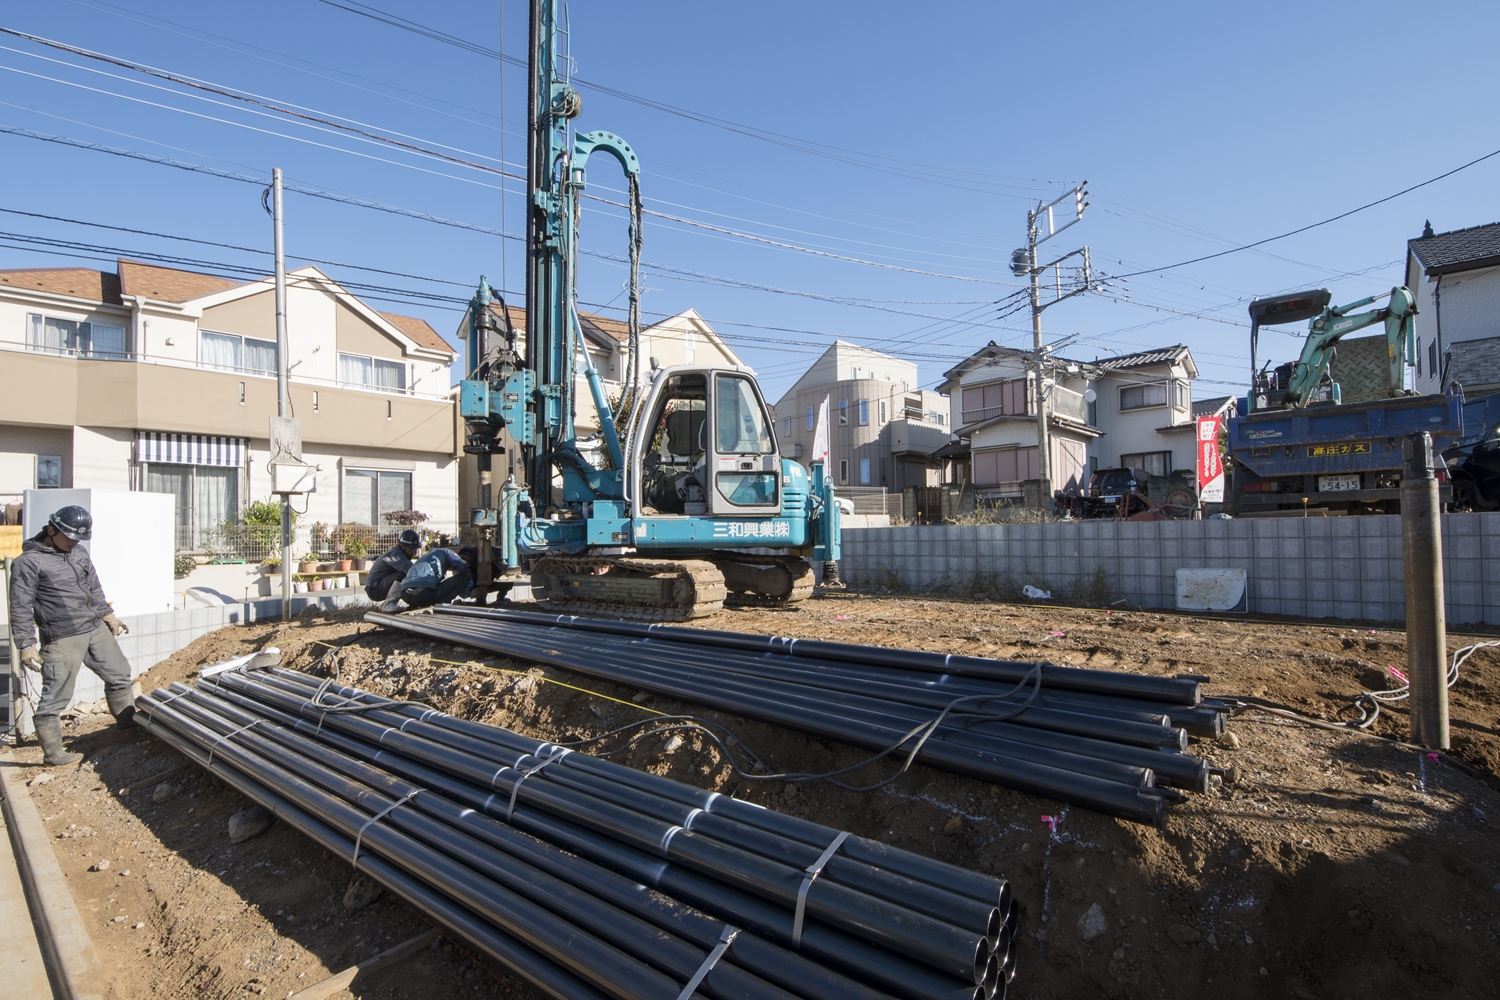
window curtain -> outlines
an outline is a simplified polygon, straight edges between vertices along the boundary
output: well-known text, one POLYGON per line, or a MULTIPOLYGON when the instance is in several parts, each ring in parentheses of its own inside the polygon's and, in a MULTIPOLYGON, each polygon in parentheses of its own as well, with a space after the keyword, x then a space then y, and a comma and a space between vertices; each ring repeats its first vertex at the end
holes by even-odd
POLYGON ((339 365, 338 378, 340 382, 352 385, 369 385, 371 381, 371 358, 345 354, 340 353, 339 358, 339 365))
POLYGON ((186 466, 161 465, 153 463, 147 466, 145 492, 166 493, 175 496, 176 547, 180 550, 193 548, 190 490, 191 482, 191 468, 186 466))
POLYGON ((376 524, 376 486, 377 474, 373 472, 355 471, 346 471, 344 478, 343 519, 346 523, 372 525, 376 524))
POLYGON ((215 529, 223 523, 236 521, 238 512, 238 469, 206 467, 194 467, 193 524, 197 544, 201 545, 211 541, 215 529))
POLYGON ((411 510, 411 477, 410 473, 380 472, 379 477, 378 504, 378 514, 382 516, 392 511, 411 510))
POLYGON ((375 360, 374 365, 375 380, 374 384, 382 388, 393 389, 404 391, 406 387, 406 366, 404 363, 375 360))
POLYGON ((245 338, 243 342, 243 366, 246 371, 275 374, 277 370, 277 346, 275 342, 245 338))
POLYGON ((85 324, 89 329, 89 351, 93 357, 122 358, 125 352, 125 332, 123 327, 93 323, 85 324))
POLYGON ((237 370, 241 367, 241 337, 205 332, 200 333, 200 364, 213 367, 237 370))

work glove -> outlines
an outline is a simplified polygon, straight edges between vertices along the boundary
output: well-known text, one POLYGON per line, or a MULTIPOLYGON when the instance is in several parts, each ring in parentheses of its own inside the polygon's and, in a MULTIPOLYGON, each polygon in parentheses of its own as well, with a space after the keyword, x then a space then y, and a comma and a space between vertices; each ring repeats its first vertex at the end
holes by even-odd
POLYGON ((19 660, 22 665, 38 672, 42 671, 42 659, 40 655, 38 646, 33 645, 24 648, 19 651, 19 660))
POLYGON ((129 631, 128 627, 117 617, 112 613, 107 615, 103 616, 102 621, 111 631, 116 636, 127 634, 129 631))

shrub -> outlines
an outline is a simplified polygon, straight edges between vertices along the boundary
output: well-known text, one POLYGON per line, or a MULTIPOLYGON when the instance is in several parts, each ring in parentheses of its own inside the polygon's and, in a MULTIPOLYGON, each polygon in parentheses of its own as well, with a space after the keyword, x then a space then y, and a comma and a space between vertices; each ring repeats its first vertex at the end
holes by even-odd
POLYGON ((174 575, 176 579, 187 578, 196 567, 197 561, 193 555, 186 553, 178 552, 174 559, 174 575))
POLYGON ((399 510, 387 512, 384 516, 387 525, 412 526, 421 524, 431 519, 425 513, 415 510, 399 510))

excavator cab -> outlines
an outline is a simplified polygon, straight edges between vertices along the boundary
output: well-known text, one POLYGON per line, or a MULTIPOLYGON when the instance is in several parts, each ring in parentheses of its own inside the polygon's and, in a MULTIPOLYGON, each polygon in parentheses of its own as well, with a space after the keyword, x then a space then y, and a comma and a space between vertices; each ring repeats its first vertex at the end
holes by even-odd
POLYGON ((690 369, 674 367, 657 372, 642 410, 643 422, 637 427, 629 462, 636 488, 632 489, 633 515, 731 516, 774 516, 782 514, 780 460, 769 413, 754 378, 742 369, 690 369))
POLYGON ((1270 405, 1277 390, 1286 388, 1279 369, 1276 373, 1262 372, 1257 369, 1258 332, 1261 326, 1272 326, 1306 321, 1322 314, 1331 301, 1331 291, 1327 289, 1315 289, 1255 299, 1248 308, 1251 321, 1250 352, 1252 387, 1250 395, 1250 409, 1255 410, 1265 409, 1270 405))

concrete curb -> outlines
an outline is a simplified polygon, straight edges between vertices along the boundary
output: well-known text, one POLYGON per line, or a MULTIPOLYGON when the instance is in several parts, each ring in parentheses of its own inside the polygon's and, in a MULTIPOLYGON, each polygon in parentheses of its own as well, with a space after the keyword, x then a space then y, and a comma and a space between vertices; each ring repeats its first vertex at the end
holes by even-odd
POLYGON ((19 871, 19 866, 7 827, 0 847, 10 849, 8 854, 0 848, 0 926, 6 929, 0 936, 0 969, 4 969, 6 997, 16 1000, 53 1000, 53 990, 49 981, 46 964, 40 952, 39 934, 32 919, 19 871))
POLYGON ((55 856, 44 827, 13 760, 4 761, 12 766, 0 767, 0 789, 3 793, 3 809, 21 877, 25 886, 41 948, 53 976, 60 1000, 103 1000, 108 993, 108 981, 55 856))

